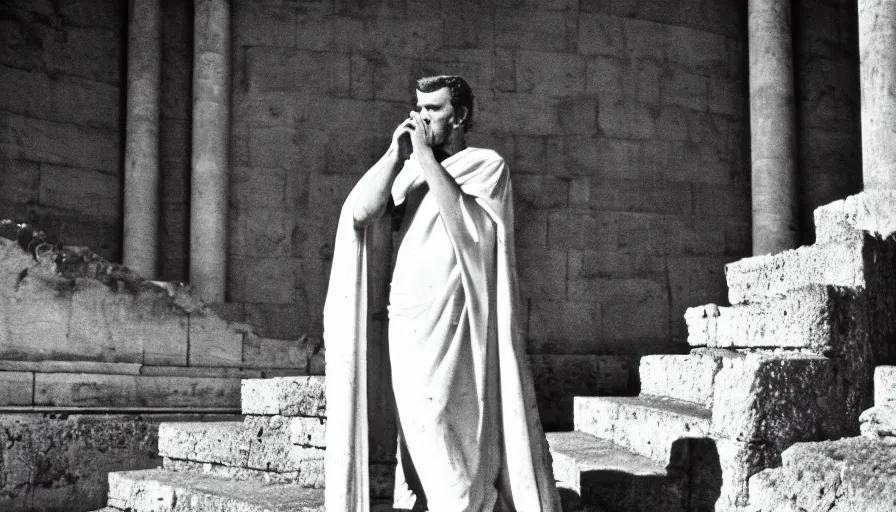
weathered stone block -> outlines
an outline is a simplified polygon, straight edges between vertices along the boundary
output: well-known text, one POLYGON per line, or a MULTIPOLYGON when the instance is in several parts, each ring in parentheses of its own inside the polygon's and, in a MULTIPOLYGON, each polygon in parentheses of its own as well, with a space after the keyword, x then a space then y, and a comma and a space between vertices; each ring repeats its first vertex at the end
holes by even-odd
POLYGON ((240 378, 217 377, 213 378, 167 376, 163 377, 154 377, 142 376, 136 378, 138 400, 135 404, 153 407, 210 407, 233 408, 239 407, 240 391, 240 378))
POLYGON ((736 353, 726 354, 719 353, 693 353, 689 355, 662 355, 646 356, 641 358, 639 372, 642 394, 667 397, 692 402, 711 407, 713 397, 715 376, 722 367, 723 359, 727 357, 737 357, 736 353))
POLYGON ((851 243, 808 246, 771 255, 758 256, 747 258, 728 264, 725 269, 727 283, 729 288, 728 299, 733 304, 737 304, 760 300, 769 296, 784 295, 795 289, 814 284, 824 284, 856 288, 866 286, 866 276, 874 275, 863 258, 863 244, 856 242, 851 243))
POLYGON ((636 397, 575 397, 575 429, 615 443, 643 456, 678 467, 683 467, 687 461, 687 443, 680 441, 690 438, 708 437, 711 427, 711 412, 705 407, 688 402, 657 397, 640 396, 636 397))
POLYGON ((814 211, 814 216, 816 231, 816 244, 824 244, 851 240, 855 240, 859 232, 863 230, 876 234, 884 238, 896 232, 896 210, 893 206, 896 202, 896 191, 878 190, 870 190, 821 206, 814 211))
POLYGON ((292 444, 322 448, 326 448, 326 419, 314 417, 293 417, 290 421, 290 440, 292 444))
POLYGON ((192 366, 240 366, 243 358, 243 342, 244 334, 232 327, 226 322, 215 315, 192 313, 189 317, 189 359, 188 364, 192 366))
POLYGON ((0 124, 0 140, 8 150, 9 157, 39 162, 85 168, 115 173, 119 172, 119 139, 108 131, 65 123, 59 123, 10 114, 6 114, 0 124))
POLYGON ((266 485, 262 482, 253 480, 235 481, 192 473, 167 471, 162 469, 113 473, 109 474, 109 505, 119 509, 134 510, 172 510, 176 504, 188 503, 191 510, 198 512, 231 511, 237 512, 261 512, 271 510, 286 510, 298 512, 324 512, 323 491, 319 489, 311 489, 290 485, 266 485))
POLYGON ((844 436, 855 430, 855 417, 851 418, 847 414, 844 378, 834 361, 825 357, 801 354, 771 355, 751 353, 742 358, 725 359, 723 369, 716 375, 712 415, 712 432, 736 441, 768 443, 781 451, 795 441, 844 436))
POLYGON ((34 374, 30 372, 0 371, 0 406, 29 405, 33 405, 34 381, 34 374))
POLYGON ((281 377, 268 379, 247 379, 242 381, 242 400, 243 414, 252 415, 271 415, 294 416, 326 417, 325 379, 321 377, 281 377))
POLYGON ((629 393, 630 369, 630 359, 620 356, 578 355, 541 355, 533 354, 529 356, 535 387, 537 404, 541 421, 546 430, 570 430, 573 426, 574 396, 620 395, 629 393))
POLYGON ((240 379, 233 378, 149 377, 126 375, 59 373, 36 373, 35 379, 34 404, 43 406, 84 407, 238 407, 240 379))
POLYGON ((721 438, 708 437, 701 439, 692 439, 688 441, 689 483, 689 510, 717 510, 721 511, 738 510, 749 502, 748 482, 749 477, 767 467, 780 464, 780 457, 774 447, 760 443, 747 443, 721 438))
POLYGON ((875 405, 884 405, 896 403, 896 366, 877 366, 874 372, 874 401, 875 405))
POLYGON ((324 459, 324 449, 320 447, 296 445, 291 442, 291 418, 283 416, 258 416, 250 415, 245 418, 243 425, 243 435, 248 440, 249 452, 247 467, 257 469, 284 471, 302 470, 307 461, 320 461, 324 459))
POLYGON ((841 440, 812 443, 798 443, 782 453, 783 466, 779 468, 766 470, 749 479, 750 512, 767 512, 783 510, 821 510, 841 512, 856 510, 893 510, 896 505, 896 445, 882 443, 863 437, 855 437, 841 440))
POLYGON ((226 422, 193 422, 161 423, 159 430, 158 450, 161 456, 173 459, 197 462, 212 463, 245 468, 249 457, 249 441, 244 434, 242 421, 228 421, 226 422))
POLYGON ((849 305, 841 292, 833 286, 811 285, 792 290, 789 294, 765 301, 727 307, 719 307, 713 304, 690 308, 684 314, 688 327, 688 343, 693 347, 744 348, 805 348, 819 354, 831 350, 842 350, 842 346, 847 340, 840 334, 859 321, 848 316, 849 305))

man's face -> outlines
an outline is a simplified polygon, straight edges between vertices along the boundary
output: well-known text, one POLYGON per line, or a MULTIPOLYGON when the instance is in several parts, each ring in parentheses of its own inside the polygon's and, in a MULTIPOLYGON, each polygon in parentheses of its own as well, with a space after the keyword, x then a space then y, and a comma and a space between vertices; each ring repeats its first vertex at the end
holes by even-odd
POLYGON ((422 92, 417 89, 417 110, 424 122, 429 124, 430 138, 427 142, 429 146, 436 148, 449 143, 451 133, 457 120, 455 111, 450 101, 450 90, 446 87, 432 92, 422 92))

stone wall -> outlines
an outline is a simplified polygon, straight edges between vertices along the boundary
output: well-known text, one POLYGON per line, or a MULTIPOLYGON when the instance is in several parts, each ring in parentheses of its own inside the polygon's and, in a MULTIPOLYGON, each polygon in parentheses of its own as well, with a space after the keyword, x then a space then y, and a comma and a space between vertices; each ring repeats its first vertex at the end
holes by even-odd
POLYGON ((856 0, 836 0, 828 1, 802 0, 794 3, 793 22, 794 52, 799 161, 800 213, 801 244, 806 245, 815 242, 815 229, 812 213, 816 208, 859 192, 862 188, 858 36, 856 0))
POLYGON ((724 302, 723 264, 748 254, 750 217, 744 93, 745 67, 745 8, 736 0, 680 0, 675 2, 541 1, 480 2, 234 2, 234 76, 229 298, 244 305, 246 318, 278 319, 277 336, 320 335, 320 318, 338 210, 352 186, 388 146, 391 132, 413 106, 413 79, 422 75, 456 73, 468 78, 478 99, 470 145, 494 148, 506 158, 513 173, 517 207, 517 250, 532 353, 643 353, 679 350, 685 335, 684 308, 704 302, 724 302))
POLYGON ((107 258, 118 258, 120 243, 121 175, 121 152, 123 145, 122 100, 124 9, 127 4, 114 0, 93 0, 89 2, 70 2, 10 0, 0 3, 0 177, 0 218, 15 217, 33 222, 77 244, 90 246, 107 258))

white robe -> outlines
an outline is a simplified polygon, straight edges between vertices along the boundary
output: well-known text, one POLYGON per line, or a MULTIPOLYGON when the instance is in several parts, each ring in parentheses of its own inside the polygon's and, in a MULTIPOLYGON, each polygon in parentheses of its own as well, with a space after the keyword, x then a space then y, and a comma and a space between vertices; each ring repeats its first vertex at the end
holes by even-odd
MULTIPOLYGON (((560 511, 560 506, 543 431, 540 425, 518 317, 518 300, 513 237, 512 193, 508 170, 502 158, 491 150, 468 148, 441 162, 462 189, 457 225, 446 225, 432 194, 426 194, 404 228, 390 295, 390 353, 402 441, 410 460, 400 461, 395 495, 396 505, 409 506, 413 501, 414 482, 403 476, 418 474, 432 511, 491 511, 496 502, 519 511, 560 511)), ((341 213, 324 317, 327 363, 328 420, 326 465, 327 511, 368 511, 366 387, 366 260, 363 231, 354 229, 352 218, 357 191, 367 184, 363 178, 348 197, 341 213)), ((426 186, 416 159, 412 156, 392 186, 396 204, 426 186)))

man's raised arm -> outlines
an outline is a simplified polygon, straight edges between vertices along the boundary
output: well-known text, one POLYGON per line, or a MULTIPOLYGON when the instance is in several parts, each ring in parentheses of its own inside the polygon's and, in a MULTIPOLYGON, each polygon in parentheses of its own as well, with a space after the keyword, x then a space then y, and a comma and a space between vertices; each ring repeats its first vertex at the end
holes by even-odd
POLYGON ((386 210, 391 191, 393 181, 411 152, 411 142, 408 134, 410 130, 404 121, 394 132, 391 145, 382 158, 367 171, 371 176, 366 187, 360 192, 356 202, 353 214, 355 229, 364 229, 366 225, 382 216, 386 210))

